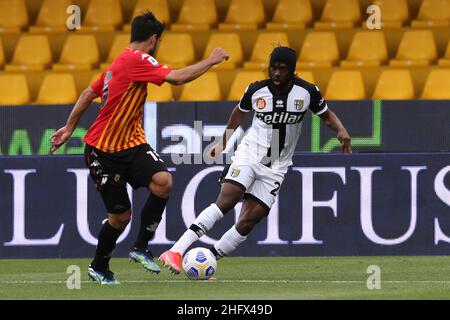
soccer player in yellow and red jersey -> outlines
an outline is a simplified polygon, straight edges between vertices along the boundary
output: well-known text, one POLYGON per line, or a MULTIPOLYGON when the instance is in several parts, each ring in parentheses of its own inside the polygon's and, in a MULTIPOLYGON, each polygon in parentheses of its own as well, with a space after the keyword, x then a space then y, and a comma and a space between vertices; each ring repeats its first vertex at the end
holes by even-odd
POLYGON ((161 272, 148 248, 148 243, 153 236, 160 221, 172 188, 172 178, 161 158, 147 143, 142 125, 143 109, 146 99, 148 82, 161 86, 166 81, 176 86, 195 80, 216 64, 228 59, 228 54, 220 48, 216 48, 207 59, 178 70, 160 64, 153 57, 165 27, 163 23, 159 22, 152 13, 147 11, 133 20, 130 46, 120 53, 97 81, 83 91, 68 118, 66 125, 53 134, 50 139, 53 145, 52 154, 69 139, 79 120, 92 101, 98 97, 102 97, 102 105, 97 118, 88 131, 84 139, 86 143, 85 160, 97 188, 108 211, 108 220, 103 226, 99 234, 95 256, 88 269, 88 274, 91 279, 102 284, 119 284, 108 265, 117 240, 131 219, 131 206, 126 187, 127 182, 134 188, 144 187, 151 191, 142 211, 140 230, 136 241, 129 255, 130 259, 143 265, 146 270, 156 273, 161 272))

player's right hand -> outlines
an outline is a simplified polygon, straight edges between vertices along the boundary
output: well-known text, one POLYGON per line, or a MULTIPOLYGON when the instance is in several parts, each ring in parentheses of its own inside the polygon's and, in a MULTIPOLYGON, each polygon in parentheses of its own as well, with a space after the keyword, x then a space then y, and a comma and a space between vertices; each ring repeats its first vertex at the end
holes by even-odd
POLYGON ((223 144, 221 141, 220 143, 219 143, 215 145, 209 150, 208 151, 208 156, 210 159, 214 159, 215 158, 222 153, 224 149, 223 144))
POLYGON ((229 56, 229 55, 226 51, 221 48, 215 48, 209 57, 211 61, 214 65, 219 63, 225 60, 228 60, 229 56))
POLYGON ((50 150, 53 155, 70 137, 72 133, 72 132, 67 129, 66 127, 63 127, 54 133, 53 133, 49 140, 53 145, 50 150))

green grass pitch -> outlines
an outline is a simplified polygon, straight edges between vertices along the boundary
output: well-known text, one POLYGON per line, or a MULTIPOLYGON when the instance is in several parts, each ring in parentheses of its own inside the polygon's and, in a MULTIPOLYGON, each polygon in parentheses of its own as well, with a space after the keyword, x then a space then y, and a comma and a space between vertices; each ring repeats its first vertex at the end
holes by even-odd
POLYGON ((0 260, 0 299, 129 299, 200 300, 204 299, 223 300, 258 299, 266 300, 311 299, 450 299, 450 257, 440 256, 421 256, 419 257, 291 257, 245 258, 231 257, 218 261, 217 281, 191 281, 183 274, 174 276, 165 269, 158 275, 147 273, 140 266, 125 259, 116 258, 111 261, 111 268, 122 283, 120 286, 101 286, 89 281, 86 271, 89 259, 15 260, 0 260), (78 265, 81 269, 81 289, 68 290, 66 281, 69 275, 66 273, 68 265, 78 265), (367 285, 368 275, 367 268, 371 265, 378 265, 381 271, 381 289, 368 290, 367 285))

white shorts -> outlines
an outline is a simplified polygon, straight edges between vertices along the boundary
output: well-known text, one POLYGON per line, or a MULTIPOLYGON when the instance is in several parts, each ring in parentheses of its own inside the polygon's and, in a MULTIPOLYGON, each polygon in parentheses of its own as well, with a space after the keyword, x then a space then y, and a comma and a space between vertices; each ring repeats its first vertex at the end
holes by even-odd
POLYGON ((275 201, 278 192, 284 179, 284 173, 277 172, 260 163, 256 164, 244 164, 232 163, 229 168, 225 176, 220 182, 226 182, 234 184, 240 187, 244 190, 244 197, 249 198, 257 202, 269 211, 275 201))

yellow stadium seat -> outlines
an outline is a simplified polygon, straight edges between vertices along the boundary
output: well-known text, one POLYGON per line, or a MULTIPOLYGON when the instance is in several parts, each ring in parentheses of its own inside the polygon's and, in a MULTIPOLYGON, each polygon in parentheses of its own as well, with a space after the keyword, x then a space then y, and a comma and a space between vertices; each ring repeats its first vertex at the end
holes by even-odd
POLYGON ((113 62, 117 55, 121 53, 124 49, 128 47, 130 43, 130 35, 128 34, 119 34, 115 36, 115 37, 108 55, 106 62, 101 64, 100 69, 104 70, 113 62))
POLYGON ((354 36, 346 60, 341 61, 341 67, 378 67, 383 64, 388 60, 388 54, 384 34, 382 31, 359 31, 354 36))
POLYGON ((122 11, 121 7, 120 0, 90 0, 86 15, 80 31, 86 32, 107 31, 111 31, 115 30, 118 26, 123 24, 122 15, 122 11))
POLYGON ((423 0, 418 15, 417 20, 412 21, 412 27, 415 28, 440 27, 448 27, 450 24, 450 2, 447 0, 423 0))
POLYGON ((450 69, 440 69, 436 70, 432 70, 429 74, 425 83, 424 89, 421 97, 422 99, 449 100, 450 98, 450 69))
POLYGON ((360 71, 335 71, 331 77, 326 91, 325 98, 329 100, 362 100, 366 98, 365 88, 362 76, 360 71))
POLYGON ((147 96, 146 101, 153 102, 166 102, 173 101, 174 97, 172 87, 169 83, 165 82, 163 85, 159 86, 148 84, 147 91, 147 96))
POLYGON ((231 0, 231 3, 228 9, 227 14, 225 19, 225 23, 219 24, 219 30, 249 30, 255 30, 265 22, 265 13, 263 4, 262 0, 231 0))
POLYGON ((305 29, 308 24, 312 21, 313 17, 313 13, 311 4, 311 0, 279 0, 277 4, 272 22, 266 24, 267 29, 273 31, 280 31, 285 29, 296 30, 301 29, 305 29))
POLYGON ((77 98, 77 93, 74 78, 72 74, 55 73, 46 75, 40 88, 36 102, 38 104, 70 104, 76 102, 77 98))
POLYGON ((0 0, 0 33, 18 33, 28 25, 28 15, 25 0, 0 0))
POLYGON ((188 33, 168 33, 164 35, 157 51, 157 60, 162 63, 166 64, 176 69, 183 67, 194 62, 195 60, 195 56, 194 47, 191 35, 188 33))
POLYGON ((438 64, 442 67, 450 67, 450 42, 449 40, 445 54, 443 58, 439 60, 438 64))
POLYGON ((252 83, 256 81, 260 81, 268 78, 267 74, 261 71, 240 71, 235 77, 232 84, 230 91, 228 95, 227 100, 240 100, 244 93, 247 87, 252 83))
POLYGON ((13 58, 11 64, 6 65, 6 71, 41 71, 49 67, 52 62, 52 56, 48 38, 44 35, 25 35, 21 36, 15 49, 13 58))
MULTIPOLYGON (((167 0, 138 0, 134 8, 132 16, 132 20, 137 16, 141 14, 143 11, 148 10, 152 12, 156 17, 160 21, 168 25, 171 23, 169 6, 167 0)), ((129 32, 131 31, 131 23, 124 26, 124 31, 129 32)))
POLYGON ((357 22, 361 20, 361 15, 359 1, 357 0, 327 0, 324 7, 322 15, 321 20, 315 23, 315 28, 320 29, 347 28, 353 28, 357 22))
POLYGON ((30 33, 57 32, 63 32, 68 30, 66 25, 68 17, 67 10, 68 7, 73 4, 73 0, 44 0, 41 7, 39 11, 38 17, 35 25, 30 27, 30 33))
POLYGON ((406 31, 403 36, 400 43, 396 58, 390 61, 390 66, 397 67, 424 66, 427 66, 434 62, 437 58, 437 49, 432 31, 428 30, 414 30, 412 31, 406 31))
POLYGON ((5 63, 5 59, 4 52, 3 43, 0 37, 0 69, 2 69, 5 63))
POLYGON ((180 13, 179 18, 176 24, 172 24, 171 29, 174 31, 184 31, 193 30, 197 31, 202 30, 208 30, 212 27, 216 25, 218 21, 217 11, 216 7, 215 0, 184 0, 180 13))
POLYGON ((258 35, 255 44, 253 48, 251 58, 250 56, 250 61, 244 63, 244 68, 250 70, 260 70, 265 69, 268 67, 270 55, 274 48, 279 45, 285 46, 289 46, 289 41, 287 35, 283 32, 266 32, 258 35))
POLYGON ((243 51, 239 34, 237 33, 213 33, 209 39, 205 50, 203 58, 207 58, 216 47, 220 47, 226 51, 229 55, 229 59, 213 67, 218 70, 229 69, 233 69, 242 64, 243 58, 243 51))
POLYGON ((381 74, 377 82, 375 90, 373 95, 373 99, 388 100, 407 100, 414 99, 415 95, 413 81, 409 70, 384 70, 381 74))
POLYGON ((25 75, 21 74, 0 74, 0 105, 21 105, 30 103, 30 97, 27 80, 25 75))
MULTIPOLYGON (((381 20, 382 28, 402 28, 409 19, 409 9, 408 5, 407 0, 376 0, 372 3, 380 7, 381 13, 381 20)), ((363 27, 366 27, 366 21, 363 21, 363 27)))
POLYGON ((314 75, 312 71, 298 70, 296 70, 296 73, 298 77, 306 81, 314 84, 315 83, 315 79, 314 75))
POLYGON ((301 69, 310 68, 317 68, 330 67, 336 64, 339 59, 339 52, 336 35, 332 32, 309 32, 303 42, 297 66, 301 69))
POLYGON ((208 72, 196 80, 195 80, 186 84, 182 89, 181 94, 179 101, 208 101, 221 100, 222 97, 218 77, 215 72, 208 72))
POLYGON ((99 60, 99 52, 96 39, 94 35, 68 35, 64 44, 59 63, 53 65, 53 70, 58 71, 81 70, 90 70, 98 64, 99 60))

